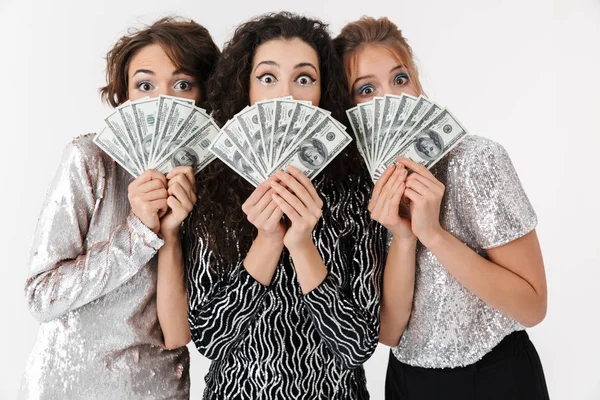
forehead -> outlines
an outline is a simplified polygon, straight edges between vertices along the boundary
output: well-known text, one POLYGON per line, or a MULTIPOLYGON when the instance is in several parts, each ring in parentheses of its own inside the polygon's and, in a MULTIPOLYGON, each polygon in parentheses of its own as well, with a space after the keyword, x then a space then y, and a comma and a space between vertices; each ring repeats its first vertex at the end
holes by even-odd
POLYGON ((129 68, 129 72, 132 73, 139 69, 148 69, 154 71, 157 69, 167 69, 171 71, 177 69, 177 68, 159 44, 152 44, 147 46, 146 46, 137 51, 131 59, 129 68))
POLYGON ((381 71, 387 73, 393 68, 399 65, 403 64, 399 55, 393 50, 385 46, 379 45, 366 45, 357 51, 354 57, 354 63, 358 75, 373 74, 381 71))
POLYGON ((316 52, 310 45, 298 38, 292 39, 274 39, 261 44, 256 50, 253 61, 253 67, 263 61, 274 61, 281 66, 293 66, 299 63, 305 62, 309 62, 319 69, 318 60, 318 56, 316 52))

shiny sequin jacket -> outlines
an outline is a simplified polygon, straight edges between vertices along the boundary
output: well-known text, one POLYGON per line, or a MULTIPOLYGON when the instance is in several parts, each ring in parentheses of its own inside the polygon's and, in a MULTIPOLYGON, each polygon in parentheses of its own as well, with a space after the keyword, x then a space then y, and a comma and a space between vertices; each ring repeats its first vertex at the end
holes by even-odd
POLYGON ((189 356, 186 346, 172 351, 165 350, 156 310, 157 251, 164 242, 131 213, 126 191, 132 178, 92 142, 92 135, 87 135, 74 140, 65 150, 57 173, 49 190, 36 230, 25 293, 30 311, 41 324, 31 355, 28 361, 20 395, 21 399, 187 399, 189 395, 189 356))

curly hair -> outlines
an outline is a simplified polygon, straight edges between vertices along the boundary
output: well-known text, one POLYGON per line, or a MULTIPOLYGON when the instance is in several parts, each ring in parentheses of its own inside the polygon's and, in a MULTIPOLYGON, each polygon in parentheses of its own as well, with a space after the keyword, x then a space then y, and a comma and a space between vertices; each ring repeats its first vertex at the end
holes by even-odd
MULTIPOLYGON (((319 106, 330 111, 333 118, 348 126, 345 110, 351 107, 343 65, 334 47, 327 25, 321 21, 286 12, 264 14, 242 24, 235 31, 233 36, 225 45, 215 71, 209 80, 208 91, 208 102, 213 111, 213 117, 222 125, 249 104, 250 79, 254 56, 258 47, 271 40, 298 38, 313 48, 318 55, 321 78, 321 96, 319 106)), ((198 200, 188 222, 197 234, 204 233, 216 262, 229 261, 229 255, 235 256, 238 252, 245 253, 249 248, 256 233, 255 227, 248 222, 242 210, 242 205, 254 188, 219 160, 215 160, 197 176, 198 200)), ((355 144, 351 143, 321 174, 316 180, 341 181, 348 172, 367 176, 355 144)))
POLYGON ((128 98, 128 75, 129 65, 132 59, 139 50, 149 45, 156 44, 160 45, 169 58, 181 71, 194 77, 199 88, 201 98, 197 105, 205 107, 208 79, 219 58, 220 52, 207 29, 192 20, 186 20, 179 17, 165 17, 142 29, 130 29, 127 34, 121 37, 115 45, 107 54, 106 59, 107 63, 106 76, 107 85, 100 89, 101 98, 107 103, 115 107, 125 102, 128 98))

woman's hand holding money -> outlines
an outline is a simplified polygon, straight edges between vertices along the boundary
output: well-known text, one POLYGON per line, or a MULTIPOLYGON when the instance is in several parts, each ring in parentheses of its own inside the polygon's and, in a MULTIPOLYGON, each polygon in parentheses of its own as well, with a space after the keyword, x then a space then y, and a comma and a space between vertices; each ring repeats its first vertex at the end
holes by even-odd
POLYGON ((287 166, 288 173, 281 171, 277 171, 273 176, 271 182, 271 186, 275 193, 271 197, 287 217, 291 223, 284 237, 284 244, 289 249, 293 247, 301 247, 308 244, 313 244, 312 239, 312 233, 314 228, 322 214, 323 201, 321 200, 312 183, 300 170, 292 166, 287 166))
POLYGON ((413 232, 417 237, 426 247, 444 232, 440 224, 439 219, 441 202, 445 191, 445 186, 438 180, 434 176, 426 167, 409 159, 402 157, 397 157, 398 162, 403 164, 409 169, 413 171, 406 180, 406 187, 404 194, 410 201, 411 228, 413 232))
POLYGON ((283 212, 272 199, 273 190, 271 187, 271 177, 260 184, 243 204, 242 209, 247 216, 248 220, 257 228, 258 234, 248 252, 244 261, 244 266, 249 274, 256 280, 267 287, 271 281, 279 260, 283 247, 283 240, 286 230, 286 228, 282 220, 283 212))
POLYGON ((258 235, 265 239, 276 242, 282 242, 286 229, 282 220, 283 212, 272 199, 273 190, 271 187, 271 177, 258 186, 251 195, 244 203, 242 207, 243 212, 247 215, 248 220, 258 229, 258 235))
POLYGON ((289 220, 290 224, 287 230, 283 241, 293 260, 299 283, 304 294, 308 293, 320 285, 326 278, 328 271, 312 239, 312 235, 314 228, 321 217, 322 213, 323 202, 311 182, 299 169, 289 166, 287 168, 288 173, 281 171, 277 171, 272 178, 271 186, 274 190, 273 199, 289 220))
POLYGON ((197 200, 194 172, 191 166, 180 166, 173 169, 166 177, 168 181, 167 186, 167 193, 168 195, 167 202, 169 209, 161 219, 160 231, 162 235, 167 241, 178 238, 179 227, 184 220, 193 208, 197 200))
POLYGON ((142 223, 155 233, 159 232, 161 226, 160 219, 168 210, 167 198, 168 198, 166 177, 161 173, 155 170, 147 170, 132 182, 128 188, 128 197, 133 214, 139 218, 142 223))
POLYGON ((381 224, 392 233, 393 237, 399 240, 416 240, 415 235, 411 229, 410 219, 400 216, 400 205, 406 186, 407 171, 402 164, 397 165, 391 164, 385 171, 375 185, 373 191, 371 199, 368 206, 372 218, 381 224))

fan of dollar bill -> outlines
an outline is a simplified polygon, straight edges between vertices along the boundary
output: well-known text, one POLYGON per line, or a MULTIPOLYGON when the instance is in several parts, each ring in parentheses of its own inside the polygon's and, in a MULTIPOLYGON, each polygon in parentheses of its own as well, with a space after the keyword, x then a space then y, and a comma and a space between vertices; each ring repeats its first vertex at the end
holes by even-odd
POLYGON ((415 97, 405 94, 399 96, 393 95, 386 95, 358 105, 348 110, 347 114, 356 137, 359 150, 365 160, 373 181, 377 181, 388 165, 395 161, 396 156, 403 156, 430 168, 463 139, 467 132, 463 126, 448 110, 423 96, 415 97))
POLYGON ((209 149, 211 143, 218 133, 219 127, 204 109, 194 106, 194 100, 162 95, 155 98, 144 98, 134 101, 125 102, 104 119, 105 126, 92 140, 135 178, 148 169, 155 169, 167 175, 175 166, 192 166, 196 174, 215 158, 209 149))
POLYGON ((346 128, 332 117, 329 111, 313 106, 310 102, 294 100, 290 97, 286 97, 258 102, 242 110, 225 124, 214 141, 210 149, 216 156, 251 184, 256 187, 275 172, 290 165, 298 168, 311 180, 330 163, 352 140, 346 132, 346 128))

